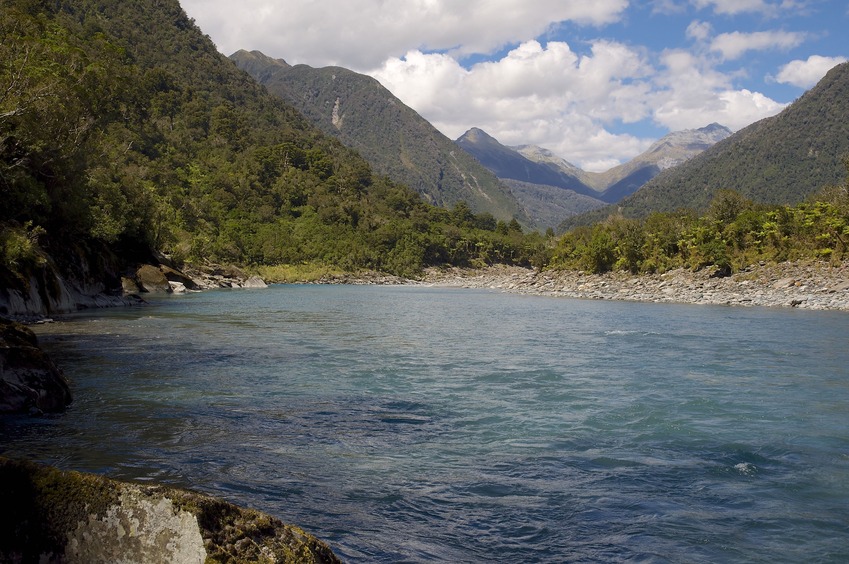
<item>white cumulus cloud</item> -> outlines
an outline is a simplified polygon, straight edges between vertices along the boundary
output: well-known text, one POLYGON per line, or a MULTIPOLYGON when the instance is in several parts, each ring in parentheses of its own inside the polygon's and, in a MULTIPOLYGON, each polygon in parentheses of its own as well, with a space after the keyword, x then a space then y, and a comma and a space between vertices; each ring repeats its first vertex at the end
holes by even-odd
POLYGON ((761 31, 748 33, 738 32, 724 33, 716 36, 712 41, 710 47, 712 51, 719 52, 727 60, 739 59, 745 52, 753 50, 788 50, 801 44, 805 39, 805 34, 800 32, 774 31, 761 31))
POLYGON ((839 64, 846 62, 848 58, 842 57, 828 57, 816 55, 812 55, 806 60, 794 60, 782 66, 775 78, 778 83, 788 84, 802 88, 809 88, 815 85, 830 69, 839 64))
POLYGON ((426 51, 454 51, 459 54, 488 53, 503 46, 541 35, 554 24, 568 20, 582 25, 599 26, 617 21, 628 6, 628 0, 538 0, 532 3, 521 0, 407 0, 396 2, 377 0, 306 2, 272 2, 268 0, 242 0, 236 8, 231 0, 182 0, 182 5, 197 21, 200 27, 214 38, 220 51, 228 55, 239 49, 255 49, 281 57, 294 64, 303 63, 313 66, 338 65, 361 71, 379 67, 391 53, 397 56, 414 49, 426 51))
POLYGON ((692 21, 686 29, 686 36, 691 39, 694 39, 698 41, 706 41, 710 36, 713 30, 711 23, 700 21, 692 21))
POLYGON ((701 127, 715 121, 734 129, 779 112, 785 106, 764 93, 777 82, 808 86, 843 58, 811 57, 804 61, 799 46, 818 42, 829 35, 807 26, 793 32, 777 29, 787 25, 805 25, 801 15, 819 12, 811 0, 649 0, 649 7, 627 0, 462 0, 406 0, 400 3, 383 0, 285 2, 269 0, 244 0, 236 6, 228 0, 180 0, 185 9, 225 55, 242 48, 257 49, 273 57, 317 67, 339 65, 374 77, 451 139, 479 126, 506 145, 531 144, 543 146, 587 170, 603 170, 639 154, 655 140, 659 128, 675 130, 701 127), (761 82, 766 73, 763 61, 773 58, 767 69, 777 69, 774 57, 789 50, 795 59, 761 82), (662 23, 682 27, 654 34, 648 41, 633 31, 662 23), (767 21, 777 30, 758 29, 767 21), (759 57, 745 57, 756 50, 759 57))
POLYGON ((616 121, 635 122, 650 116, 651 112, 648 102, 651 87, 647 79, 652 70, 641 54, 624 45, 606 40, 593 43, 589 54, 577 55, 566 42, 551 42, 544 46, 533 40, 523 43, 498 60, 478 63, 467 70, 449 55, 410 51, 405 57, 390 59, 372 75, 397 96, 420 113, 450 138, 456 138, 472 127, 480 127, 506 145, 534 144, 543 146, 582 166, 592 166, 598 159, 599 150, 605 152, 604 160, 616 164, 622 159, 635 156, 651 142, 628 135, 615 135, 605 131, 605 124, 616 121))
POLYGON ((734 89, 729 76, 716 70, 705 60, 685 51, 676 50, 664 54, 662 61, 664 68, 659 74, 656 81, 658 89, 654 96, 654 121, 672 130, 692 129, 716 122, 735 130, 761 119, 777 114, 786 106, 760 93, 744 89, 734 89))
POLYGON ((760 0, 693 0, 693 4, 698 8, 702 9, 707 8, 712 9, 716 14, 733 15, 749 12, 760 13, 768 13, 774 10, 777 6, 760 0))

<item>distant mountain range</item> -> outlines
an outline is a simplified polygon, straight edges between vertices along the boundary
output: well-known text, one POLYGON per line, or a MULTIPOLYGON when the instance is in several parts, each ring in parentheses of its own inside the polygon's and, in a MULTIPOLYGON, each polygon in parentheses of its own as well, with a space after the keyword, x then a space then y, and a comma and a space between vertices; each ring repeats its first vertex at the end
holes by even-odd
POLYGON ((449 208, 463 200, 476 212, 488 212, 499 219, 509 220, 515 218, 526 224, 532 223, 508 187, 499 181, 492 173, 388 91, 375 79, 340 67, 314 68, 304 65, 291 66, 281 59, 273 59, 258 51, 240 50, 229 57, 271 92, 283 98, 326 134, 332 135, 364 157, 376 171, 414 189, 432 204, 449 208))
POLYGON ((685 207, 703 212, 720 189, 731 189, 756 202, 767 204, 796 204, 827 186, 840 184, 846 178, 844 159, 849 158, 849 63, 844 63, 834 68, 813 88, 776 116, 761 120, 737 132, 680 166, 664 171, 644 185, 639 191, 619 202, 613 207, 601 209, 566 222, 561 228, 593 223, 614 212, 630 217, 645 217, 653 211, 671 211, 685 207))
POLYGON ((472 128, 454 143, 370 77, 337 67, 315 69, 304 65, 290 66, 284 61, 255 52, 239 51, 230 58, 274 93, 280 95, 324 131, 333 135, 365 157, 376 170, 419 191, 429 202, 446 207, 465 200, 476 211, 486 211, 501 219, 516 217, 525 224, 541 228, 593 223, 615 211, 631 217, 644 217, 652 211, 667 211, 686 206, 703 212, 718 189, 731 188, 756 201, 766 203, 796 203, 826 185, 839 183, 846 174, 841 159, 849 153, 849 63, 834 68, 819 84, 777 116, 756 123, 732 135, 730 130, 716 123, 699 129, 669 133, 633 160, 602 173, 586 172, 546 149, 532 145, 505 146, 479 128, 472 128))
POLYGON ((616 202, 632 194, 663 170, 680 165, 732 134, 729 129, 718 124, 712 124, 703 128, 670 133, 653 144, 647 151, 628 162, 602 173, 586 172, 546 149, 531 144, 508 148, 480 129, 472 128, 457 140, 457 144, 472 155, 513 189, 514 195, 538 224, 549 226, 556 225, 566 217, 616 202))
POLYGON ((551 162, 531 160, 515 149, 502 144, 479 128, 472 128, 455 141, 459 146, 472 155, 482 164, 499 178, 519 181, 527 183, 558 187, 570 190, 582 195, 598 198, 599 192, 588 186, 577 176, 581 171, 570 170, 565 166, 560 166, 551 162))

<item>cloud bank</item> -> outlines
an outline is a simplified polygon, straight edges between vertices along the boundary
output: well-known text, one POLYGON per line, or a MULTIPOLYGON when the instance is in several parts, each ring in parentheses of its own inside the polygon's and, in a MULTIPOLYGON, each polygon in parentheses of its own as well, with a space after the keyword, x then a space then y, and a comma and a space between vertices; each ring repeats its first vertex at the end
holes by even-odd
POLYGON ((473 127, 480 127, 504 143, 542 145, 587 170, 604 170, 641 153, 663 132, 700 127, 716 121, 735 130, 779 112, 786 104, 764 92, 772 85, 807 89, 844 57, 805 53, 801 58, 797 50, 825 35, 794 27, 800 9, 809 5, 809 0, 652 0, 648 7, 626 0, 540 0, 531 4, 523 0, 409 0, 401 3, 375 0, 280 3, 269 0, 244 0, 237 6, 226 0, 182 0, 182 5, 225 55, 242 48, 260 50, 271 56, 316 67, 338 65, 371 75, 452 139, 473 127), (751 61, 784 56, 757 76, 751 61))

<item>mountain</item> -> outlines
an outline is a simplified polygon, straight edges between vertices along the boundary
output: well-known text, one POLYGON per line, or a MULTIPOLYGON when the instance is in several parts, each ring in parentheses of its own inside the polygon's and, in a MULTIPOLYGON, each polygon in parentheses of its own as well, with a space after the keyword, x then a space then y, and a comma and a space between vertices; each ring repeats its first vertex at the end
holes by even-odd
POLYGON ((602 173, 586 172, 558 156, 547 150, 533 145, 522 145, 515 148, 520 154, 531 160, 560 168, 565 173, 575 176, 588 186, 600 192, 599 199, 609 203, 615 203, 635 192, 643 185, 662 171, 682 164, 732 134, 730 129, 715 123, 702 128, 669 133, 654 143, 648 150, 629 161, 602 173))
POLYGON ((556 226, 566 218, 614 203, 632 194, 663 170, 679 165, 731 134, 730 130, 718 124, 712 124, 704 128, 670 133, 653 144, 647 151, 628 162, 602 173, 586 172, 547 149, 533 145, 505 146, 479 128, 472 128, 457 140, 457 144, 472 155, 510 187, 514 195, 535 223, 542 226, 556 226))
MULTIPOLYGON (((653 211, 670 211, 685 207, 704 212, 718 190, 731 189, 756 202, 766 204, 797 204, 826 186, 840 184, 846 172, 842 162, 849 154, 849 63, 844 63, 834 68, 813 88, 777 115, 757 122, 728 137, 680 166, 664 171, 631 196, 618 203, 615 208, 627 217, 644 217, 653 211)), ((588 214, 567 225, 592 223, 610 214, 615 209, 611 207, 588 214)))
POLYGON ((587 212, 604 207, 605 203, 595 198, 574 192, 574 191, 555 186, 529 183, 510 179, 501 179, 509 188, 539 229, 556 228, 564 219, 587 212))
POLYGON ((274 93, 296 108, 323 132, 333 136, 362 155, 376 171, 413 188, 432 204, 449 208, 464 200, 475 212, 488 212, 500 219, 525 218, 518 203, 507 188, 492 174, 386 89, 376 79, 339 67, 314 68, 306 65, 289 65, 284 60, 271 58, 260 52, 241 50, 230 56, 231 60, 274 93))
POLYGON ((530 159, 515 149, 503 145, 479 128, 472 128, 457 139, 456 143, 467 152, 473 156, 484 166, 495 174, 498 178, 515 180, 527 183, 553 186, 573 191, 578 194, 591 197, 598 197, 599 193, 581 181, 577 174, 570 172, 557 164, 545 161, 538 162, 530 159))

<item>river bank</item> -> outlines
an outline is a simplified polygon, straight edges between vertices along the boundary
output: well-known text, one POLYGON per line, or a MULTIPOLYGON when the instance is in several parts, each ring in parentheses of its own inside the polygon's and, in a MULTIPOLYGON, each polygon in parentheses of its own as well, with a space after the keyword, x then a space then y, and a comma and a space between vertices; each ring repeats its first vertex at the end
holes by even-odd
POLYGON ((520 267, 494 266, 482 269, 432 268, 427 270, 422 280, 409 283, 433 286, 493 289, 520 294, 589 299, 626 300, 631 301, 747 306, 792 307, 821 310, 849 310, 849 261, 836 266, 819 262, 786 262, 777 264, 752 265, 729 276, 715 276, 709 268, 698 271, 678 269, 661 274, 634 275, 622 272, 595 274, 573 271, 538 271, 520 267))

